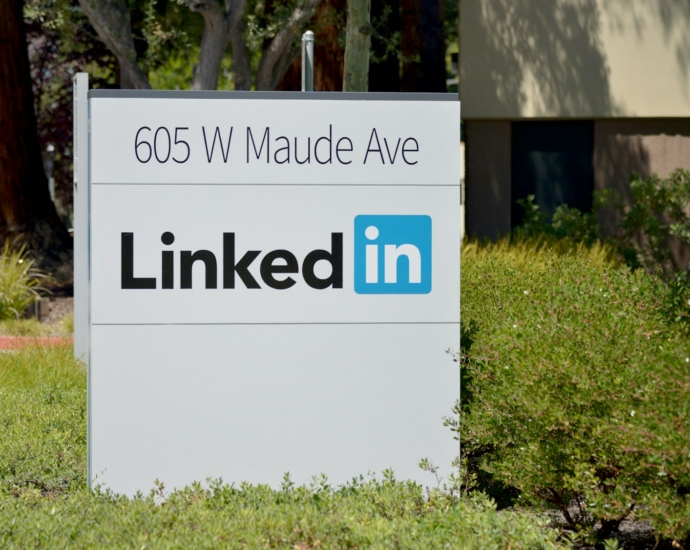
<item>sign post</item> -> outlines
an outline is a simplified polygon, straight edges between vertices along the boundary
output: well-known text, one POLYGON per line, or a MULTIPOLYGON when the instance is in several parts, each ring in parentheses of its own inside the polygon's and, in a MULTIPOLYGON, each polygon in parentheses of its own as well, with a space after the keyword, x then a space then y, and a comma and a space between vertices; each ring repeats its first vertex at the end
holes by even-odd
POLYGON ((302 91, 314 91, 314 32, 309 30, 304 32, 302 39, 302 57, 301 59, 302 91))
POLYGON ((126 494, 148 490, 157 478, 173 488, 210 477, 277 485, 286 471, 299 483, 324 472, 333 483, 343 483, 358 475, 390 468, 401 478, 425 480, 417 465, 422 457, 448 469, 459 447, 443 423, 459 396, 459 370, 445 350, 459 348, 459 105, 456 95, 222 92, 90 91, 89 320, 89 481, 126 494))
POLYGON ((74 248, 74 353, 76 358, 85 361, 88 355, 89 313, 88 249, 89 169, 89 152, 88 73, 78 73, 73 80, 73 148, 74 152, 73 167, 73 202, 74 218, 73 222, 74 236, 73 244, 74 248))

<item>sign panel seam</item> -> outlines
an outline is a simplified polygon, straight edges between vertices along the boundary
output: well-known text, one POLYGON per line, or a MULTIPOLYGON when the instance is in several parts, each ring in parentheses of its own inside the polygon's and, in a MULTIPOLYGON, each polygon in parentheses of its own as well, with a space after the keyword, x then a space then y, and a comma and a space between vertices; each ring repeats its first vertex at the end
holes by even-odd
POLYGON ((389 184, 357 183, 336 183, 332 184, 324 183, 200 183, 196 182, 192 183, 140 183, 130 182, 126 183, 112 182, 92 182, 92 185, 117 186, 292 186, 315 187, 419 187, 423 188, 432 187, 459 187, 460 183, 444 184, 399 184, 395 183, 389 184))

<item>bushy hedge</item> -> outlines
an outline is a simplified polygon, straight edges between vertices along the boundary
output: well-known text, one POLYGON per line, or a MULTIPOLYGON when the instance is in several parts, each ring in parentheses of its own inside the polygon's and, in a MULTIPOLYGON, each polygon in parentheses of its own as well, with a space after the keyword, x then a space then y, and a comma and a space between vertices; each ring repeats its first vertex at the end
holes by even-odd
POLYGON ((678 269, 686 270, 687 265, 679 265, 684 254, 673 257, 671 248, 688 250, 690 246, 690 171, 678 168, 665 178, 661 178, 655 174, 645 179, 635 173, 631 174, 628 204, 622 198, 618 192, 612 189, 594 190, 591 212, 584 212, 564 204, 558 206, 551 217, 540 210, 533 195, 516 201, 524 210, 522 225, 513 230, 513 237, 549 237, 552 241, 562 239, 576 243, 595 244, 594 249, 601 247, 596 241, 604 241, 607 247, 612 247, 620 259, 633 268, 644 267, 647 271, 668 276, 678 269), (597 221, 600 211, 608 220, 617 220, 617 227, 604 230, 597 221))
POLYGON ((286 548, 295 549, 338 548, 375 548, 558 549, 557 533, 544 525, 544 520, 523 512, 497 512, 493 503, 483 496, 458 499, 454 491, 426 490, 413 483, 396 480, 389 471, 380 479, 358 479, 344 487, 332 487, 321 478, 308 487, 296 487, 286 478, 281 489, 273 490, 265 486, 230 487, 219 482, 194 486, 170 494, 162 487, 146 496, 130 499, 100 492, 90 492, 86 487, 86 385, 84 369, 73 360, 70 347, 49 349, 34 348, 11 354, 0 354, 0 548, 286 548))
MULTIPOLYGON (((610 537, 624 517, 650 518, 659 534, 680 541, 690 534, 690 341, 684 320, 690 310, 686 283, 669 286, 651 276, 611 264, 602 255, 599 262, 584 254, 561 254, 545 249, 527 259, 503 253, 500 245, 469 248, 462 265, 463 378, 462 435, 465 459, 480 464, 473 472, 521 491, 520 502, 545 503, 561 510, 571 528, 592 539, 592 525, 599 520, 598 538, 610 537)), ((468 485, 479 481, 465 477, 468 485)))

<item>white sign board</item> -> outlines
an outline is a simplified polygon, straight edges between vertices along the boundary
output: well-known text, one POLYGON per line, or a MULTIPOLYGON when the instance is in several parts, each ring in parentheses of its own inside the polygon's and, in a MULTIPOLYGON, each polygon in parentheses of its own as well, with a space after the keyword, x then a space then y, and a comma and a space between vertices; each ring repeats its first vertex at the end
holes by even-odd
POLYGON ((157 478, 173 488, 208 478, 277 485, 286 471, 299 483, 324 472, 333 483, 342 483, 358 475, 392 468, 399 477, 430 482, 416 465, 426 456, 447 471, 459 447, 443 421, 459 396, 459 369, 445 350, 459 348, 459 103, 446 96, 387 94, 294 94, 90 91, 90 148, 89 481, 126 494, 151 488, 157 478))

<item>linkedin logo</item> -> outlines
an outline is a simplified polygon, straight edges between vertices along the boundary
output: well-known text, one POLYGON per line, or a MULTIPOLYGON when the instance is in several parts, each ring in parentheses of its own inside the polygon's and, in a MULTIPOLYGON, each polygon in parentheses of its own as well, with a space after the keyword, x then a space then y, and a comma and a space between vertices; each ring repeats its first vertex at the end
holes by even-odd
POLYGON ((355 217, 354 228, 354 238, 355 292, 359 294, 426 294, 431 291, 432 261, 432 222, 430 217, 425 215, 360 215, 355 217))

